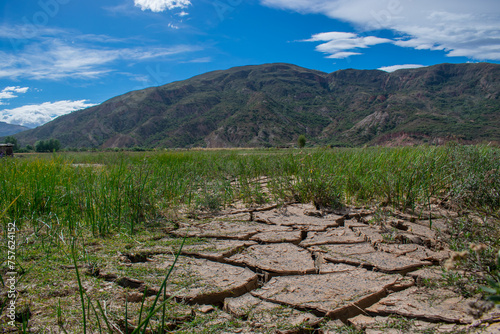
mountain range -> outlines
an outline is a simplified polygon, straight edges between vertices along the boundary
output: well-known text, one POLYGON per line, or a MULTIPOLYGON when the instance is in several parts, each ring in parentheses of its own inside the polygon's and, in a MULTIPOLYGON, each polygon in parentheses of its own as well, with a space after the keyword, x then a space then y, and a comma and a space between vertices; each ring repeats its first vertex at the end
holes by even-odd
POLYGON ((289 64, 276 63, 241 67, 206 73, 186 80, 127 93, 109 100, 99 105, 62 116, 42 126, 16 134, 21 145, 31 144, 40 139, 57 138, 64 147, 93 147, 106 148, 139 146, 144 147, 262 147, 294 145, 300 134, 306 135, 308 143, 339 146, 382 145, 429 142, 433 143, 452 138, 469 142, 500 141, 500 65, 488 63, 444 64, 414 69, 403 69, 390 73, 378 70, 361 70, 349 69, 326 73, 289 64))
POLYGON ((5 122, 0 122, 0 137, 3 137, 12 135, 29 129, 29 128, 23 126, 10 124, 5 122))

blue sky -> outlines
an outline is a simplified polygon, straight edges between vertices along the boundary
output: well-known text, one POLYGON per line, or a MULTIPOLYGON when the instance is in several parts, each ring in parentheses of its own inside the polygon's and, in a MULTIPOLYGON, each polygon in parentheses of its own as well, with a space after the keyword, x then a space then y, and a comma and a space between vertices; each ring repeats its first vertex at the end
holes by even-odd
POLYGON ((0 121, 34 127, 67 113, 101 103, 110 98, 130 91, 186 79, 201 73, 238 66, 280 62, 285 62, 326 72, 349 68, 393 70, 431 65, 439 63, 500 62, 500 5, 494 0, 262 0, 0 0, 0 121))

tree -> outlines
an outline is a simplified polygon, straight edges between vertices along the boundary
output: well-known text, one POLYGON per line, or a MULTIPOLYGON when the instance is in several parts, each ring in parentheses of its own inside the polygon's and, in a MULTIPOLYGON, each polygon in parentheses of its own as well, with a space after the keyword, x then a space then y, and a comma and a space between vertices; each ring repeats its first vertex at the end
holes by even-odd
POLYGON ((11 136, 6 136, 8 137, 5 137, 4 143, 9 144, 13 144, 13 151, 17 152, 19 148, 17 139, 15 137, 11 136))
POLYGON ((302 148, 305 146, 306 142, 306 137, 304 135, 300 135, 298 138, 298 145, 301 149, 302 148))
POLYGON ((61 145, 60 144, 59 140, 51 138, 50 140, 40 140, 35 143, 35 151, 38 152, 52 152, 60 150, 61 145))

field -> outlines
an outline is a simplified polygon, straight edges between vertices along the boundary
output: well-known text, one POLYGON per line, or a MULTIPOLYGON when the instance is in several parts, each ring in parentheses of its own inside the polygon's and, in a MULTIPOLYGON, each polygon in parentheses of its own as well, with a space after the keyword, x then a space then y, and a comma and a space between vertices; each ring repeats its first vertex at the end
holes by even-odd
MULTIPOLYGON (((257 213, 301 205, 323 215, 368 216, 367 225, 381 227, 396 216, 425 222, 427 229, 445 228, 447 233, 443 241, 455 261, 447 260, 439 285, 465 298, 490 296, 481 289, 492 279, 497 278, 500 270, 496 262, 500 244, 500 149, 488 146, 465 146, 450 144, 442 147, 427 146, 399 148, 226 150, 131 152, 92 152, 19 155, 12 159, 0 159, 1 296, 0 327, 4 332, 55 333, 135 333, 144 332, 215 333, 274 332, 278 329, 288 333, 317 332, 364 333, 363 329, 351 327, 351 322, 333 323, 324 319, 315 323, 290 325, 285 315, 276 316, 283 320, 270 327, 252 325, 248 315, 237 317, 223 310, 224 298, 210 300, 196 295, 180 298, 184 290, 169 290, 170 283, 190 291, 193 286, 205 287, 187 267, 197 265, 203 256, 186 257, 185 250, 198 245, 211 246, 211 238, 192 232, 199 226, 216 221, 254 224, 257 213), (14 327, 9 316, 11 276, 17 277, 14 327), (165 265, 161 272, 146 265, 155 257, 163 257, 165 265), (449 213, 436 216, 437 209, 449 213), (205 309, 196 304, 210 304, 205 309)), ((390 323, 412 332, 411 317, 394 317, 390 323)), ((383 234, 382 244, 398 244, 397 232, 383 234)), ((287 312, 309 311, 322 318, 309 307, 286 308, 287 312)), ((256 274, 266 276, 265 272, 257 269, 256 274)), ((238 246, 237 252, 242 252, 246 246, 238 246)), ((236 240, 227 236, 218 240, 236 240)), ((259 279, 259 287, 268 281, 259 279)))

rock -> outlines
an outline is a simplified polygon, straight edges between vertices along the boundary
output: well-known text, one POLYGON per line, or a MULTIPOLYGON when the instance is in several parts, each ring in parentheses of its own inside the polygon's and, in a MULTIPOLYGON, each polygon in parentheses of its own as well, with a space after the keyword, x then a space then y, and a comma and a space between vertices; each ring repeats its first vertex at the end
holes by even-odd
POLYGON ((316 245, 329 244, 343 244, 360 243, 364 242, 364 238, 356 235, 350 228, 346 227, 341 227, 337 228, 332 228, 328 229, 324 232, 309 232, 306 239, 298 244, 302 247, 308 247, 316 245))
POLYGON ((281 275, 289 275, 308 274, 316 272, 315 264, 310 252, 293 244, 285 243, 280 244, 260 245, 251 246, 240 253, 234 255, 227 259, 228 263, 243 264, 250 267, 281 275))
POLYGON ((324 253, 324 259, 336 263, 344 263, 356 266, 372 267, 375 269, 386 272, 405 272, 419 268, 426 265, 431 265, 431 262, 422 261, 403 256, 397 256, 384 252, 376 251, 370 244, 364 243, 359 244, 337 245, 329 245, 315 246, 310 248, 311 251, 320 251, 324 253))
POLYGON ((248 240, 253 236, 261 232, 274 232, 293 231, 291 227, 264 224, 261 223, 244 221, 215 221, 196 225, 183 227, 172 232, 175 236, 182 237, 217 238, 229 239, 248 240))
POLYGON ((209 240, 211 241, 202 242, 194 244, 185 245, 181 251, 183 255, 193 255, 207 259, 212 260, 219 261, 223 261, 225 257, 229 257, 237 253, 250 246, 257 244, 255 241, 227 240, 209 240))
POLYGON ((387 315, 396 314, 401 316, 433 322, 442 322, 462 324, 469 324, 473 322, 473 317, 469 315, 468 304, 468 300, 453 292, 442 288, 429 289, 422 287, 413 287, 406 290, 389 295, 375 304, 366 309, 367 313, 378 315, 387 315))
POLYGON ((238 318, 243 318, 250 322, 254 328, 263 330, 268 329, 275 329, 282 333, 293 333, 302 328, 310 328, 316 326, 322 319, 310 313, 299 311, 292 308, 261 300, 249 294, 244 295, 236 298, 227 298, 224 304, 224 310, 238 318), (296 331, 291 332, 292 329, 296 331))
POLYGON ((251 292, 252 295, 270 302, 288 305, 294 308, 314 310, 331 318, 347 318, 357 315, 362 308, 372 304, 386 295, 387 289, 393 286, 401 276, 374 272, 361 269, 351 271, 331 274, 298 276, 275 277, 261 288, 251 292))
POLYGON ((305 210, 314 211, 315 209, 313 205, 295 204, 286 207, 283 209, 277 209, 265 212, 259 212, 254 214, 254 220, 279 226, 288 226, 307 231, 324 231, 330 227, 338 227, 344 220, 343 216, 333 214, 329 214, 322 217, 304 215, 305 210))

